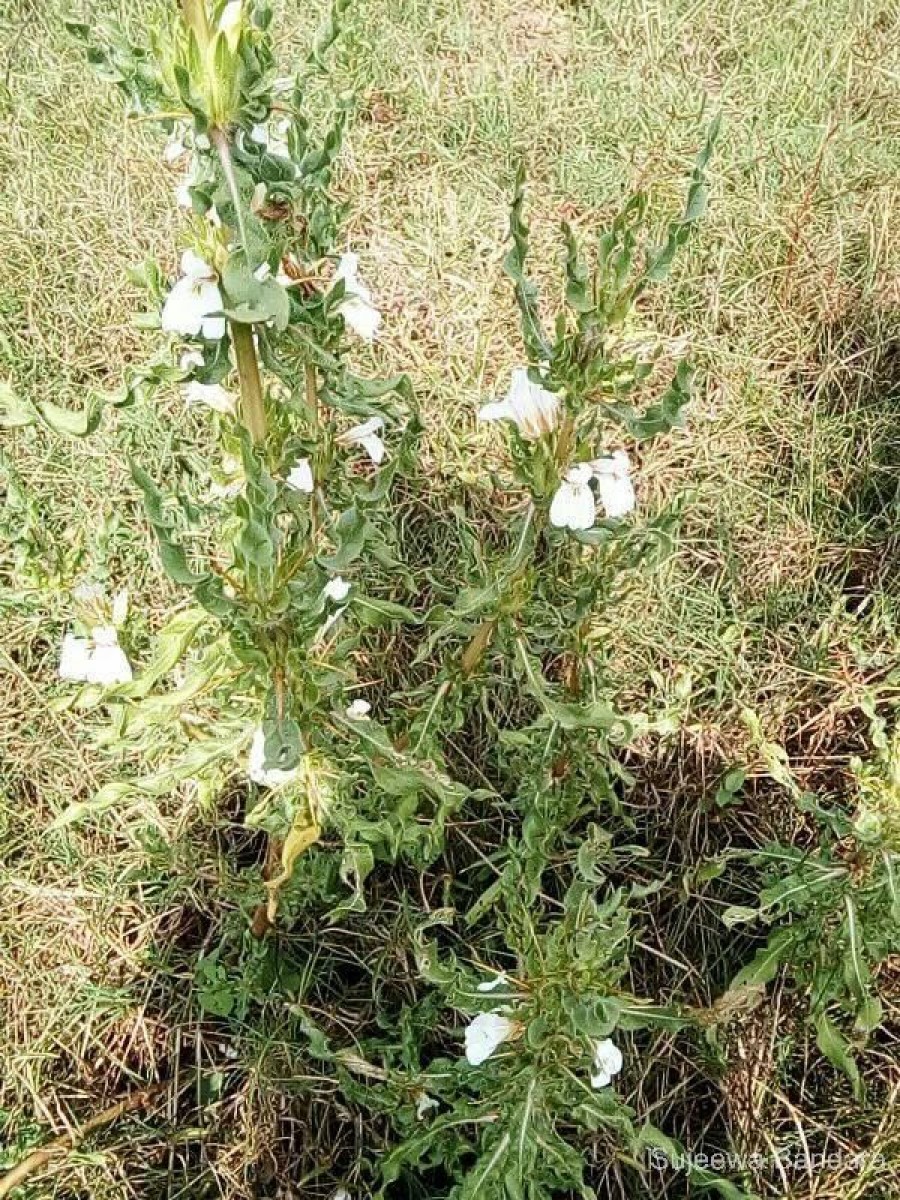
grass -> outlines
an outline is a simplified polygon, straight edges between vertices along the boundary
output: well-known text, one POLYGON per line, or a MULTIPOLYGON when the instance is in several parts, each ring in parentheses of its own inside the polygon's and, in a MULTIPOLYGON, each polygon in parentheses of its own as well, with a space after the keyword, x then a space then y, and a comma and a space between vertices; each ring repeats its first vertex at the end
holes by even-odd
MULTIPOLYGON (((784 745, 798 780, 826 800, 850 791, 849 760, 868 746, 867 698, 889 718, 896 703, 900 594, 892 567, 897 546, 898 256, 900 141, 893 92, 900 61, 900 8, 884 0, 850 4, 627 0, 520 4, 512 0, 361 0, 336 66, 336 86, 361 96, 339 180, 351 208, 350 239, 387 315, 384 340, 372 354, 380 372, 410 371, 427 415, 427 451, 443 490, 485 476, 497 441, 473 422, 477 403, 500 389, 520 354, 512 303, 500 267, 508 201, 518 158, 528 162, 535 276, 546 279, 559 254, 559 218, 589 232, 637 185, 648 186, 660 221, 676 203, 708 116, 721 108, 726 126, 713 163, 711 211, 668 286, 648 301, 640 326, 690 343, 703 377, 686 431, 648 451, 639 466, 641 504, 654 512, 677 499, 682 507, 674 549, 658 573, 637 573, 598 631, 626 701, 678 716, 679 736, 635 753, 634 817, 673 832, 671 870, 683 875, 726 845, 805 835, 804 820, 771 781, 745 716, 752 709, 767 739, 784 745), (747 763, 750 779, 742 807, 722 819, 702 808, 703 798, 731 763, 747 763)), ((118 762, 91 739, 93 721, 63 706, 54 668, 73 583, 93 565, 133 590, 135 655, 146 653, 172 604, 119 449, 124 444, 160 475, 204 428, 171 394, 154 410, 118 411, 84 444, 31 430, 9 435, 3 450, 22 488, 7 488, 0 636, 0 1102, 9 1158, 154 1079, 187 1080, 195 1063, 207 1068, 208 1094, 175 1084, 149 1112, 110 1125, 87 1149, 57 1160, 27 1196, 323 1196, 366 1150, 367 1135, 331 1097, 332 1083, 292 1043, 286 1014, 221 1023, 199 1018, 193 994, 196 953, 242 927, 240 864, 259 852, 234 806, 203 814, 163 805, 155 834, 118 814, 61 837, 45 834, 52 817, 116 772, 118 762)), ((157 136, 123 118, 115 96, 89 75, 61 25, 69 5, 16 0, 0 12, 0 108, 8 136, 0 144, 0 372, 31 398, 79 407, 90 390, 110 391, 154 343, 131 319, 143 301, 126 272, 148 255, 175 266, 178 223, 157 136)), ((896 962, 892 1004, 880 1044, 866 1062, 874 1100, 861 1108, 813 1051, 794 996, 777 984, 753 1011, 738 1014, 710 1055, 720 1068, 718 1087, 701 1087, 675 1044, 642 1096, 669 1113, 687 1141, 718 1129, 734 1143, 763 1152, 801 1134, 813 1145, 879 1151, 862 1172, 840 1164, 760 1181, 765 1194, 825 1199, 890 1196, 899 1160, 896 962)), ((662 964, 660 980, 688 979, 698 1005, 713 1004, 733 965, 716 957, 719 928, 715 899, 661 913, 658 946, 703 947, 704 978, 662 964)), ((374 927, 353 921, 350 947, 332 930, 316 952, 307 929, 281 967, 305 996, 303 953, 357 955, 366 965, 390 955, 397 912, 387 903, 374 927)), ((276 6, 285 67, 324 6, 276 6)), ((326 980, 317 986, 337 1025, 352 1030, 357 997, 343 1001, 326 980)), ((135 28, 145 6, 122 0, 113 7, 135 28)), ((619 1195, 620 1182, 604 1177, 600 1195, 619 1195)))

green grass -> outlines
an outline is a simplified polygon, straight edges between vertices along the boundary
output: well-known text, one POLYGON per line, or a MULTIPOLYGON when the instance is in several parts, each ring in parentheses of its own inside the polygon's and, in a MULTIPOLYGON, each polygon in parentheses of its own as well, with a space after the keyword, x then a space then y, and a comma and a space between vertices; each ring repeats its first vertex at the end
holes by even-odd
MULTIPOLYGON (((496 465, 496 439, 473 422, 477 404, 501 389, 520 354, 514 307, 501 268, 508 204, 518 159, 528 162, 534 275, 546 281, 560 258, 559 219, 589 234, 636 185, 648 185, 659 226, 677 202, 709 116, 724 112, 709 214, 666 287, 650 297, 635 327, 689 342, 703 374, 686 430, 656 445, 640 462, 640 504, 652 513, 677 500, 682 507, 673 551, 658 573, 637 573, 598 629, 626 702, 678 715, 679 736, 637 749, 637 820, 672 822, 675 873, 728 844, 802 834, 802 821, 770 782, 743 713, 754 710, 768 739, 785 744, 798 779, 827 799, 850 789, 849 758, 867 748, 866 696, 888 716, 896 703, 900 596, 894 570, 898 509, 900 127, 896 118, 900 9, 893 3, 600 0, 523 5, 515 0, 361 0, 335 67, 335 86, 361 96, 338 183, 351 208, 348 232, 386 315, 384 340, 369 356, 382 374, 409 370, 427 415, 427 453, 444 496, 496 465), (737 761, 749 765, 748 801, 721 826, 699 807, 706 791, 737 761)), ((271 1196, 326 1197, 367 1141, 330 1101, 330 1084, 290 1041, 277 1011, 263 1025, 199 1021, 191 990, 197 950, 242 927, 240 861, 259 852, 233 806, 202 814, 176 799, 162 806, 154 835, 124 815, 48 838, 49 821, 120 766, 91 739, 99 719, 67 708, 54 673, 72 585, 92 567, 133 591, 133 653, 144 655, 173 602, 121 454, 123 445, 159 476, 204 432, 202 414, 184 412, 174 391, 154 409, 117 412, 84 444, 26 429, 3 438, 22 490, 9 488, 0 575, 0 1113, 11 1153, 98 1111, 151 1078, 181 1079, 198 1062, 213 1073, 212 1095, 174 1087, 154 1115, 111 1126, 88 1151, 56 1161, 27 1196, 271 1196)), ((30 398, 79 407, 91 391, 109 392, 154 343, 132 320, 144 301, 126 273, 149 254, 173 269, 179 229, 158 136, 124 119, 116 95, 92 78, 61 25, 69 5, 14 2, 0 10, 0 279, 0 374, 30 398)), ((720 1127, 758 1148, 831 1126, 852 1147, 876 1145, 889 1166, 859 1173, 841 1166, 795 1182, 792 1197, 888 1197, 900 1150, 900 1129, 885 1097, 896 1094, 897 986, 887 1032, 867 1068, 881 1105, 855 1109, 842 1082, 813 1062, 791 997, 779 989, 728 1029, 718 1089, 704 1091, 683 1128, 720 1127)), ((672 911, 674 943, 703 945, 709 977, 695 982, 697 1004, 710 1004, 727 984, 730 964, 716 960, 716 903, 672 911)), ((353 925, 354 950, 333 930, 319 950, 377 959, 391 939, 389 906, 376 929, 353 925)), ((285 70, 324 6, 276 6, 285 70)), ((651 1083, 665 1112, 690 1111, 692 1078, 672 1051, 670 1074, 651 1083)), ((115 7, 137 29, 144 5, 122 0, 115 7)), ((301 935, 294 963, 314 944, 301 935)))

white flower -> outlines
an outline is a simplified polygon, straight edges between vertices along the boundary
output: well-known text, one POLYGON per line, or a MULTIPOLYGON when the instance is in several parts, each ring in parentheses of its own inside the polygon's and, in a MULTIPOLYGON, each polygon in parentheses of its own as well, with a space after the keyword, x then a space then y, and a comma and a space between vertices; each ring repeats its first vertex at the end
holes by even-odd
POLYGON ((325 597, 337 603, 342 603, 347 597, 350 591, 351 584, 338 575, 329 581, 325 586, 323 590, 325 597))
POLYGON ((506 973, 501 971, 493 979, 481 982, 477 986, 477 991, 484 993, 493 991, 500 987, 504 987, 508 985, 508 977, 506 973))
POLYGON ((365 450, 372 462, 378 465, 385 459, 385 444, 379 433, 384 427, 384 421, 379 417, 372 417, 367 421, 351 428, 337 438, 338 443, 343 446, 359 445, 365 450))
POLYGON ((88 668, 91 652, 91 645, 89 639, 67 633, 63 640, 58 671, 60 679, 73 682, 86 682, 88 673, 88 668))
POLYGON ((88 661, 87 682, 105 685, 111 685, 130 682, 133 677, 132 669, 124 652, 119 645, 116 628, 112 626, 97 626, 92 631, 92 639, 94 647, 88 661))
POLYGON ((556 527, 577 530, 586 530, 593 526, 595 518, 595 502, 590 483, 593 473, 591 464, 581 463, 568 469, 552 500, 549 515, 551 524, 556 527))
POLYGON ((594 1064, 594 1069, 591 1074, 591 1086, 595 1089, 600 1089, 609 1085, 613 1077, 621 1071, 623 1064, 623 1055, 610 1038, 595 1043, 594 1064))
POLYGON ((334 284, 343 281, 345 289, 345 296, 338 305, 336 311, 342 316, 349 327, 362 339, 372 342, 382 322, 381 312, 373 305, 371 292, 358 276, 358 256, 353 253, 347 253, 341 256, 335 275, 334 284))
POLYGON ((215 272, 207 263, 191 250, 185 250, 181 260, 181 276, 171 290, 163 308, 161 322, 164 331, 187 336, 201 335, 208 340, 219 340, 225 335, 225 317, 211 315, 221 311, 223 303, 215 272))
POLYGON ((234 395, 220 384, 204 384, 198 381, 192 380, 183 387, 183 393, 185 401, 188 406, 203 405, 223 414, 234 415, 236 411, 236 399, 234 395))
POLYGON ((205 364, 203 353, 196 349, 191 349, 183 352, 179 360, 179 367, 183 372, 188 373, 198 368, 203 368, 205 364))
POLYGON ((367 700, 357 698, 346 708, 346 716, 352 720, 368 720, 371 709, 371 705, 367 700))
POLYGON ((416 1107, 416 1116, 418 1120, 423 1120, 426 1115, 429 1111, 440 1107, 440 1102, 425 1091, 418 1092, 416 1107))
POLYGON ((560 402, 558 396, 530 380, 526 368, 517 368, 513 372, 510 388, 505 400, 486 404, 479 410, 478 419, 487 421, 510 420, 516 424, 522 436, 528 440, 536 440, 555 429, 558 422, 560 402))
POLYGON ((289 119, 283 118, 274 125, 274 130, 270 131, 266 124, 258 123, 251 128, 249 135, 251 140, 267 149, 269 153, 282 158, 290 158, 290 152, 287 138, 287 134, 290 123, 289 119))
POLYGON ((86 682, 105 685, 130 682, 134 676, 127 658, 118 643, 117 630, 113 624, 93 627, 90 637, 79 637, 67 633, 63 640, 59 669, 60 679, 75 682, 86 682))
POLYGON ((304 457, 299 459, 286 477, 286 484, 290 489, 306 493, 312 493, 314 489, 314 479, 311 464, 308 458, 304 457))
POLYGON ((331 1200, 351 1200, 351 1194, 346 1188, 340 1187, 332 1194, 331 1200))
POLYGON ((623 517, 634 510, 636 502, 635 492, 630 477, 630 463, 627 453, 618 449, 610 456, 595 460, 590 464, 594 477, 597 481, 598 496, 607 518, 611 519, 623 517))
POLYGON ((254 733, 248 761, 248 775, 251 781, 259 785, 267 787, 275 787, 292 781, 299 775, 299 767, 286 769, 265 767, 265 735, 263 730, 260 726, 254 733))
POLYGON ((475 1067, 489 1058, 502 1043, 508 1040, 516 1033, 517 1027, 516 1023, 498 1011, 478 1014, 465 1029, 465 1055, 468 1062, 475 1067))
POLYGON ((196 182, 193 172, 191 172, 175 187, 175 197, 178 207, 186 209, 193 209, 193 199, 190 190, 191 186, 196 182))
POLYGON ((183 133, 176 129, 170 136, 163 150, 163 158, 166 164, 172 165, 177 162, 187 151, 183 133))

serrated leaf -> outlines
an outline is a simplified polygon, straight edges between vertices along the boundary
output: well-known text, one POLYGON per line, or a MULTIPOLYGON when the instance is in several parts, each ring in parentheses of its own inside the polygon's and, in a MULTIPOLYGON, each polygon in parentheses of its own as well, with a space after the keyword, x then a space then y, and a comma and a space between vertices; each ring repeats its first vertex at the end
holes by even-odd
POLYGON ((795 935, 789 928, 782 928, 774 931, 767 940, 766 944, 757 951, 753 959, 732 979, 731 988, 735 989, 743 986, 764 985, 772 981, 775 977, 781 964, 788 959, 794 943, 795 935))
POLYGON ((377 627, 383 626, 395 621, 401 622, 405 624, 419 624, 420 620, 412 610, 396 602, 359 595, 355 595, 351 602, 351 607, 356 614, 362 624, 377 627))
POLYGON ((820 1051, 835 1068, 843 1072, 852 1084, 854 1097, 859 1102, 864 1101, 864 1087, 849 1043, 837 1027, 824 1014, 820 1014, 815 1020, 816 1036, 816 1043, 820 1051))

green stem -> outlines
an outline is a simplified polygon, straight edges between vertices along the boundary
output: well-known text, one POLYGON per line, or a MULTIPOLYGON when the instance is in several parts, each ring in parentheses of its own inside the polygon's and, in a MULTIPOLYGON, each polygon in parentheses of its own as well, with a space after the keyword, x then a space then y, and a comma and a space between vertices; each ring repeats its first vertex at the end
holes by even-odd
POLYGON ((253 340, 252 326, 230 321, 231 338, 235 353, 240 384, 242 418, 254 444, 264 444, 267 434, 267 422, 256 350, 253 340))
POLYGON ((556 451, 556 465, 560 471, 564 471, 568 465, 568 461, 572 451, 572 444, 574 436, 574 417, 572 413, 566 413, 558 437, 556 451))
MULTIPOLYGON (((256 350, 253 341, 252 326, 232 321, 229 326, 235 353, 240 383, 243 419, 255 445, 265 442, 267 430, 266 416, 256 350)), ((240 194, 234 168, 229 137, 222 128, 212 127, 208 134, 217 152, 235 213, 242 250, 247 260, 247 269, 252 269, 247 250, 248 240, 240 194)))
POLYGON ((319 418, 318 409, 318 394, 316 366, 308 361, 305 365, 305 401, 311 427, 314 431, 318 429, 319 418))
POLYGON ((218 127, 212 127, 209 131, 209 137, 217 152, 235 212, 240 240, 241 247, 247 260, 247 266, 251 271, 254 265, 249 261, 248 247, 248 238, 244 219, 244 215, 231 152, 231 146, 228 136, 224 130, 218 127))

